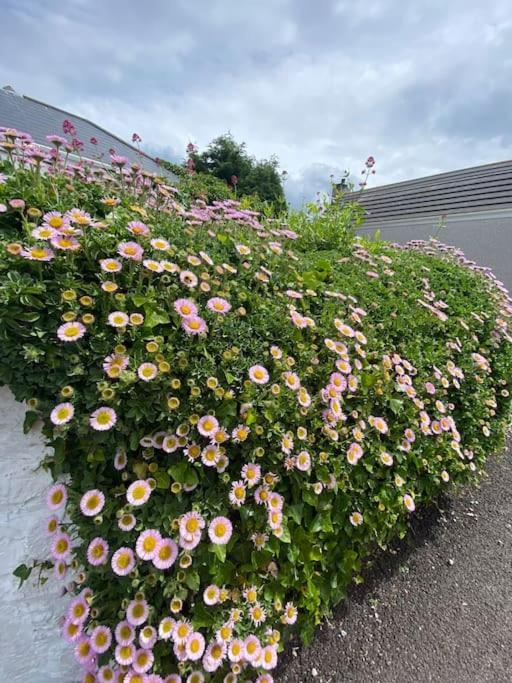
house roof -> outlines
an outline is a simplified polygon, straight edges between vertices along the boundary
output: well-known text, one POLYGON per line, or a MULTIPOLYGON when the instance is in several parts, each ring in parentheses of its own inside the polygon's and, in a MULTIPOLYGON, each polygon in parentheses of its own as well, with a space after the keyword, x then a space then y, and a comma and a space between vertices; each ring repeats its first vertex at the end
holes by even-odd
POLYGON ((0 88, 0 126, 11 127, 30 134, 36 143, 45 146, 50 146, 45 137, 50 134, 62 134, 62 124, 65 119, 69 120, 75 127, 77 131, 77 137, 85 144, 80 156, 102 163, 110 164, 110 149, 114 149, 116 154, 127 157, 132 163, 137 163, 146 170, 153 173, 166 176, 174 181, 178 178, 156 163, 154 159, 130 144, 99 126, 84 118, 27 96, 16 93, 11 87, 0 88), (90 143, 91 138, 96 138, 97 145, 90 143))
POLYGON ((343 201, 357 200, 367 211, 366 221, 394 219, 399 218, 455 214, 502 209, 512 207, 512 160, 473 167, 368 189, 343 195, 343 201))

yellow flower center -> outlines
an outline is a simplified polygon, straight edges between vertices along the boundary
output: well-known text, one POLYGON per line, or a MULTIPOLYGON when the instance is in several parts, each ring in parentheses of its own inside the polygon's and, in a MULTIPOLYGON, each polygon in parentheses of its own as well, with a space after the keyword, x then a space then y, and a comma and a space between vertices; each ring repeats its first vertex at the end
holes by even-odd
POLYGON ((171 547, 167 545, 163 545, 160 549, 158 553, 158 556, 160 560, 168 560, 171 556, 171 547))
POLYGON ((66 328, 65 332, 64 330, 64 335, 67 337, 71 337, 75 336, 78 332, 79 328, 75 325, 71 325, 70 327, 66 328))
POLYGON ((104 646, 107 642, 107 634, 104 632, 100 631, 95 637, 95 641, 96 645, 100 647, 104 646))
POLYGON ((227 527, 224 523, 220 522, 218 522, 214 530, 215 535, 220 538, 220 537, 224 536, 227 532, 227 527))
POLYGON ((189 533, 194 533, 198 530, 199 526, 199 522, 196 518, 192 518, 188 520, 187 519, 186 528, 189 533))
POLYGON ((87 500, 86 507, 90 510, 92 510, 96 508, 100 504, 100 500, 98 496, 97 495, 93 495, 87 500))
POLYGON ((52 216, 48 222, 50 226, 54 228, 58 228, 62 226, 63 225, 63 221, 62 217, 52 216))
POLYGON ((125 569, 129 566, 130 560, 130 555, 127 553, 122 553, 122 554, 118 556, 117 563, 119 568, 124 569, 125 569))
POLYGON ((56 546, 57 552, 61 553, 66 552, 69 546, 69 545, 66 539, 61 539, 57 542, 56 546))
POLYGON ((143 543, 143 547, 145 551, 150 552, 154 550, 156 548, 157 542, 156 538, 150 535, 145 538, 143 543))
POLYGON ((51 497, 52 503, 56 505, 62 502, 63 498, 63 492, 59 489, 55 491, 54 491, 51 497))
POLYGON ((134 499, 136 500, 140 500, 145 496, 146 490, 143 486, 139 485, 134 488, 132 494, 134 499))

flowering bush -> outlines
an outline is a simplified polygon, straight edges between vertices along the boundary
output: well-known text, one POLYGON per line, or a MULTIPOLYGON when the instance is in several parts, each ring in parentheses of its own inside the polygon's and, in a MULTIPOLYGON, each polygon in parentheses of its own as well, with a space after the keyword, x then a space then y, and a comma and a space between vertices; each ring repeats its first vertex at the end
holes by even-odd
POLYGON ((510 413, 511 341, 509 327, 512 308, 502 287, 452 249, 433 243, 410 243, 406 248, 346 239, 336 251, 314 251, 309 233, 305 252, 289 227, 241 208, 234 200, 185 207, 177 190, 139 170, 116 163, 112 171, 64 164, 59 151, 48 156, 19 133, 4 130, 2 146, 8 153, 0 179, 0 379, 28 404, 25 429, 39 420, 53 453, 42 462, 56 479, 47 496, 49 556, 17 568, 16 575, 25 581, 34 567, 72 578, 62 632, 84 669, 83 681, 139 683, 249 680, 270 683, 281 645, 295 627, 307 641, 319 620, 359 576, 364 557, 407 530, 408 516, 449 485, 475 481, 481 475, 486 455, 502 447, 510 413))

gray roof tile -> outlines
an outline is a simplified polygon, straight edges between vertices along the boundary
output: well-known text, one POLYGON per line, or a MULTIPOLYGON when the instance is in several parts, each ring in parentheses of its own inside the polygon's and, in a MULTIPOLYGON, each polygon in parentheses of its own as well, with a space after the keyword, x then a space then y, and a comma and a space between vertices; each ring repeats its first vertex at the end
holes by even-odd
POLYGON ((0 89, 0 126, 11 127, 23 132, 29 133, 37 144, 49 146, 46 136, 50 134, 63 135, 62 124, 65 119, 69 120, 75 127, 77 131, 77 137, 85 144, 81 155, 89 159, 97 160, 110 165, 110 157, 109 150, 114 149, 115 153, 126 157, 133 163, 137 163, 147 171, 168 177, 171 181, 177 181, 177 177, 157 164, 153 158, 133 146, 88 120, 27 96, 17 94, 13 90, 0 89), (93 145, 90 141, 94 136, 99 144, 93 145))
POLYGON ((399 217, 408 217, 473 212, 507 208, 512 207, 512 161, 503 161, 454 171, 368 189, 361 192, 346 193, 343 197, 343 201, 357 200, 367 211, 366 221, 393 219, 399 217))

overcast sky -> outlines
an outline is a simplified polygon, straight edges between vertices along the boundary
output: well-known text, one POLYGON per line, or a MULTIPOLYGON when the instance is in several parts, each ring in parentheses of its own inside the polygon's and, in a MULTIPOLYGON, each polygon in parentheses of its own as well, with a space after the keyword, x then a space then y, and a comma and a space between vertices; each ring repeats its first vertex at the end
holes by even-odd
POLYGON ((330 173, 338 177, 346 169, 357 177, 367 156, 373 154, 377 163, 371 186, 477 164, 512 158, 512 0, 237 0, 0 0, 3 33, 0 43, 0 87, 9 83, 18 91, 81 115, 127 139, 135 131, 142 135, 144 149, 163 157, 180 159, 189 140, 203 147, 214 137, 228 130, 258 158, 275 154, 289 174, 286 191, 293 204, 315 198, 315 193, 328 187, 330 173))

